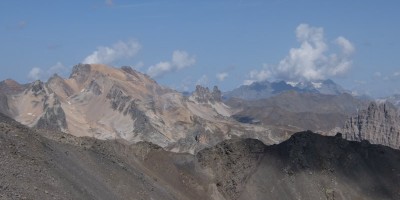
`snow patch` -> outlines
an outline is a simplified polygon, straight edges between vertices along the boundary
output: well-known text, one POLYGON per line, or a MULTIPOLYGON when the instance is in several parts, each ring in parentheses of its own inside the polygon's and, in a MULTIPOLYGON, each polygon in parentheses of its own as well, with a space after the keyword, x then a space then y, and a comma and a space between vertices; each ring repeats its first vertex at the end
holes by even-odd
POLYGON ((27 113, 27 115, 35 117, 36 115, 32 113, 27 113))
POLYGON ((287 84, 293 86, 291 87, 296 87, 299 83, 300 82, 286 82, 287 84))
POLYGON ((311 82, 314 88, 318 89, 322 87, 322 83, 320 82, 311 82))

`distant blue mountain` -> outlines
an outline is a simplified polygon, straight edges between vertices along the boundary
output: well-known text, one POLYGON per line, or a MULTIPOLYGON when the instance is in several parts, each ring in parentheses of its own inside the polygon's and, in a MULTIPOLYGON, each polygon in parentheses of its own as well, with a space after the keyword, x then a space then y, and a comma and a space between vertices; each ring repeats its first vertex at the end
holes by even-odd
POLYGON ((270 81, 255 82, 249 85, 243 85, 231 91, 223 93, 223 99, 238 98, 248 100, 252 100, 268 98, 276 95, 286 91, 294 91, 302 93, 313 93, 333 95, 337 95, 346 92, 342 87, 338 85, 334 82, 330 79, 326 80, 317 81, 297 82, 288 82, 284 81, 268 82, 270 81))

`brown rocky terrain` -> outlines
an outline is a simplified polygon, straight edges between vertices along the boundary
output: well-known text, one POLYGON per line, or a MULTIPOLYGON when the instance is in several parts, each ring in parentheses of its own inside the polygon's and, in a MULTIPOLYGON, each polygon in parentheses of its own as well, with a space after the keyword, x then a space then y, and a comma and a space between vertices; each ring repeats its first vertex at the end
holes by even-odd
POLYGON ((368 108, 361 110, 354 116, 350 118, 346 123, 342 131, 346 139, 351 140, 358 141, 367 140, 374 144, 380 144, 392 147, 393 148, 400 149, 400 114, 397 108, 392 104, 388 102, 380 103, 373 102, 369 104, 368 108))
POLYGON ((378 145, 372 145, 367 142, 350 142, 343 139, 338 135, 334 137, 317 135, 310 132, 297 133, 288 140, 278 145, 267 146, 255 139, 238 139, 228 140, 201 151, 195 155, 168 152, 156 145, 146 142, 130 144, 123 140, 101 140, 84 137, 77 137, 60 132, 41 130, 33 130, 0 114, 0 199, 400 199, 400 151, 378 145))
POLYGON ((116 68, 98 64, 79 64, 74 67, 69 78, 65 79, 57 75, 52 76, 47 82, 36 81, 10 93, 0 91, 0 111, 26 126, 56 131, 60 131, 81 137, 86 136, 101 139, 122 139, 132 143, 144 141, 151 142, 171 151, 195 153, 205 147, 211 146, 225 139, 250 135, 268 144, 275 143, 283 139, 278 135, 273 135, 267 127, 255 126, 239 123, 231 118, 231 109, 221 101, 221 91, 216 87, 211 91, 198 85, 195 93, 189 97, 185 97, 181 93, 159 85, 149 77, 128 67, 116 68))
POLYGON ((11 115, 8 105, 8 95, 16 94, 22 92, 26 87, 26 85, 22 85, 15 81, 11 79, 7 79, 3 81, 0 81, 0 113, 3 113, 7 115, 11 115))

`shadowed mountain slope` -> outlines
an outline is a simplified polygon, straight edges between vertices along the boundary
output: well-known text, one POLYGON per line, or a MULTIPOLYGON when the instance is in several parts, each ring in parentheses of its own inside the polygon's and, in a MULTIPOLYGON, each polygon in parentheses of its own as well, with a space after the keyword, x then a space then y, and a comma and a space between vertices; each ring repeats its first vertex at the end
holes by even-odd
POLYGON ((76 137, 58 132, 51 132, 43 130, 32 130, 0 114, 0 199, 178 199, 354 199, 400 199, 400 152, 387 147, 372 145, 367 142, 350 142, 342 139, 339 135, 335 137, 322 136, 308 132, 297 133, 288 140, 278 145, 268 146, 255 139, 238 139, 228 140, 201 151, 195 155, 168 152, 156 145, 145 142, 127 145, 125 141, 99 140, 92 138, 76 137))

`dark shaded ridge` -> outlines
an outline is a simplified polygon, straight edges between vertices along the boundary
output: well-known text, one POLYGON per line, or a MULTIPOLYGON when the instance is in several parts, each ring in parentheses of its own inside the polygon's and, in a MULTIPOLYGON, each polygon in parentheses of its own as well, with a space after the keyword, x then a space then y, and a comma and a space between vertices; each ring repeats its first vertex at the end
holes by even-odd
POLYGON ((1 199, 21 199, 25 197, 35 199, 200 199, 315 199, 400 199, 400 151, 379 145, 374 145, 367 142, 353 142, 342 139, 341 135, 331 136, 322 136, 309 131, 297 133, 286 141, 276 145, 267 146, 257 139, 233 139, 222 142, 212 147, 202 150, 195 155, 168 152, 156 145, 146 142, 129 145, 122 141, 104 141, 91 138, 79 138, 56 132, 36 132, 20 124, 0 113, 0 195, 1 199))
POLYGON ((366 141, 360 142, 353 142, 342 139, 342 135, 330 136, 322 136, 308 131, 294 134, 289 140, 276 145, 266 146, 256 139, 236 139, 222 142, 214 147, 200 151, 196 156, 202 167, 211 169, 215 177, 214 181, 219 191, 228 199, 341 199, 400 199, 400 155, 400 151, 383 146, 370 144, 366 141))

